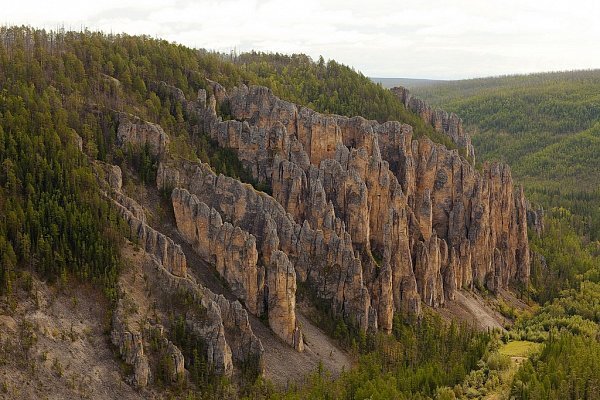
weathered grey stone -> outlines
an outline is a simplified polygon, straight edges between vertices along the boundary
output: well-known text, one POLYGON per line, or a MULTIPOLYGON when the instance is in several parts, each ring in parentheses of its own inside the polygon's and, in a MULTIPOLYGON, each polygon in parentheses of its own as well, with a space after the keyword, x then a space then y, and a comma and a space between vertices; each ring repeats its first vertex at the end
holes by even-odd
POLYGON ((126 113, 118 113, 117 144, 121 146, 131 145, 140 148, 147 145, 151 153, 156 156, 160 156, 166 152, 169 141, 169 137, 159 125, 150 122, 144 121, 137 117, 126 113))
POLYGON ((462 120, 455 113, 448 113, 442 110, 433 108, 424 101, 411 95, 408 89, 401 87, 395 87, 389 90, 395 94, 408 109, 417 114, 427 123, 434 127, 437 131, 448 135, 457 146, 465 150, 466 154, 474 161, 474 148, 471 142, 471 137, 463 128, 462 120))

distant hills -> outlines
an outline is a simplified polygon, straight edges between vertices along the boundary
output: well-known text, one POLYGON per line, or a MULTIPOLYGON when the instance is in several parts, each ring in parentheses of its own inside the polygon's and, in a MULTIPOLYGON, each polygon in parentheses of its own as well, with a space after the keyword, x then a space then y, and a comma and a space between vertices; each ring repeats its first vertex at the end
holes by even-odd
POLYGON ((442 83, 449 82, 444 80, 419 79, 407 78, 384 78, 370 77, 371 80, 376 83, 380 83, 383 87, 388 89, 393 87, 402 86, 410 89, 418 87, 424 87, 442 83))

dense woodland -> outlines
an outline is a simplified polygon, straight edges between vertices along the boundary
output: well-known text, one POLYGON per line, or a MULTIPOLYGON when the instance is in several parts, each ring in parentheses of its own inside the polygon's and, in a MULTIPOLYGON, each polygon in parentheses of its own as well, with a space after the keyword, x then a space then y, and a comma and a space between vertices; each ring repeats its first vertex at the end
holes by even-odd
MULTIPOLYGON (((91 163, 95 158, 134 169, 141 183, 153 184, 157 165, 147 149, 119 149, 116 145, 115 122, 107 110, 127 111, 162 125, 172 138, 170 152, 176 157, 206 161, 217 171, 256 185, 259 190, 269 190, 256 184, 231 150, 219 148, 205 133, 189 134, 189 122, 180 108, 148 88, 159 79, 181 88, 191 100, 200 88, 207 88, 207 77, 229 87, 245 82, 267 85, 279 96, 324 112, 363 116, 382 121, 394 119, 413 124, 416 136, 427 136, 451 146, 448 140, 425 125, 386 90, 350 68, 332 61, 314 60, 302 55, 259 54, 224 55, 185 47, 152 38, 84 32, 49 32, 24 28, 0 28, 0 295, 9 306, 20 275, 36 274, 58 285, 73 281, 88 281, 101 286, 110 300, 118 298, 114 286, 122 263, 119 250, 129 234, 108 201, 101 196, 91 163)), ((246 374, 238 396, 250 398, 298 399, 303 398, 330 399, 475 398, 484 390, 473 385, 488 385, 491 391, 507 361, 496 352, 500 342, 519 338, 546 343, 543 351, 518 372, 511 391, 516 398, 561 398, 560 393, 570 393, 572 398, 590 398, 598 389, 599 370, 590 368, 598 356, 598 286, 600 271, 597 247, 582 239, 573 226, 582 222, 583 211, 565 209, 547 220, 547 230, 541 238, 531 234, 532 247, 537 253, 529 296, 542 306, 535 313, 520 315, 513 330, 504 335, 476 331, 465 325, 444 323, 437 315, 428 313, 419 321, 396 315, 392 335, 357 334, 341 323, 331 325, 331 334, 353 353, 357 366, 334 380, 320 367, 303 384, 281 393, 252 373, 246 374), (566 349, 574 355, 563 362, 559 355, 566 349)), ((188 398, 218 398, 231 393, 230 382, 214 379, 202 358, 202 343, 185 329, 177 315, 172 315, 172 340, 183 348, 192 383, 209 389, 196 392, 173 388, 173 395, 188 398)), ((595 127, 577 126, 595 137, 595 127)))
POLYGON ((339 378, 333 380, 320 368, 307 378, 306 384, 299 388, 293 388, 282 394, 265 390, 252 392, 253 398, 286 399, 426 399, 434 397, 439 387, 453 386, 461 382, 470 371, 476 367, 480 359, 487 355, 491 337, 489 333, 478 332, 465 325, 450 324, 444 323, 438 315, 428 314, 420 321, 404 320, 398 315, 394 320, 392 335, 379 334, 363 338, 363 344, 354 348, 358 355, 357 367, 343 373, 339 378))

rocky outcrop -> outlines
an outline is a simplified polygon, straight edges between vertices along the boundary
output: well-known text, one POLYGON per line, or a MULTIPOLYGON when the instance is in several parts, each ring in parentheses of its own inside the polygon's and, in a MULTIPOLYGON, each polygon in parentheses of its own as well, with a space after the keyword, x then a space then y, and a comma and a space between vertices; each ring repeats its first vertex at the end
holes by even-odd
POLYGON ((119 166, 110 164, 97 160, 94 161, 96 177, 104 195, 113 201, 122 214, 127 211, 133 215, 137 219, 144 223, 146 222, 146 217, 144 209, 138 202, 122 193, 122 172, 119 166))
MULTIPOLYGON (((433 307, 442 306, 458 289, 485 286, 494 291, 508 286, 512 282, 528 282, 529 262, 525 201, 522 189, 514 190, 509 168, 501 164, 486 164, 480 172, 456 150, 450 150, 427 139, 413 140, 411 126, 397 122, 380 123, 359 117, 350 118, 333 115, 323 115, 277 98, 268 88, 243 85, 228 92, 213 82, 213 95, 206 101, 186 102, 186 110, 196 110, 198 125, 222 146, 232 148, 257 181, 272 185, 272 197, 236 180, 215 173, 205 164, 165 159, 159 167, 157 182, 159 188, 185 188, 209 208, 213 208, 227 221, 255 236, 258 258, 267 264, 278 249, 287 256, 300 282, 306 282, 320 299, 331 304, 332 311, 363 329, 391 330, 393 313, 402 310, 419 314, 421 302, 433 307), (217 113, 218 109, 227 109, 233 119, 222 122, 217 113)), ((472 156, 470 140, 455 117, 430 111, 432 124, 438 125, 472 156)))
POLYGON ((106 194, 112 191, 116 192, 120 192, 122 188, 123 181, 122 176, 122 171, 119 166, 110 164, 99 160, 94 160, 93 162, 94 170, 97 180, 100 186, 106 194))
POLYGON ((128 326, 125 315, 122 298, 118 304, 113 314, 112 320, 111 341, 119 350, 121 356, 125 362, 133 367, 133 372, 132 383, 138 387, 144 387, 149 384, 151 377, 148 359, 144 352, 143 337, 141 332, 132 327, 128 326))
POLYGON ((123 217, 129 225, 131 236, 134 241, 138 242, 145 251, 157 257, 159 261, 168 271, 177 276, 187 276, 187 265, 185 256, 180 246, 174 243, 172 239, 161 233, 155 230, 141 220, 135 217, 134 214, 123 206, 120 209, 123 217))
POLYGON ((526 202, 527 223, 529 228, 533 230, 538 236, 543 234, 545 230, 544 217, 545 213, 544 209, 540 207, 541 208, 534 209, 532 205, 528 202, 526 202))
POLYGON ((97 161, 96 162, 96 173, 100 183, 101 187, 104 187, 104 195, 110 198, 124 220, 128 223, 130 230, 130 238, 137 243, 147 252, 155 256, 161 264, 170 272, 178 276, 187 276, 187 265, 185 256, 180 246, 167 236, 157 231, 148 225, 146 221, 146 216, 143 208, 139 203, 122 192, 122 172, 120 167, 97 161))
POLYGON ((202 302, 206 309, 206 320, 201 322, 187 319, 186 322, 187 326, 196 334, 207 342, 207 356, 208 364, 212 366, 217 374, 227 376, 231 376, 233 372, 233 357, 231 348, 226 338, 224 325, 220 309, 214 301, 202 302))
POLYGON ((122 192, 122 172, 120 167, 97 161, 96 162, 96 174, 99 179, 101 187, 104 187, 104 195, 111 199, 122 217, 128 223, 130 230, 130 238, 141 246, 148 253, 154 255, 165 268, 175 275, 180 276, 187 276, 187 265, 185 256, 180 246, 167 236, 157 231, 148 225, 146 221, 146 216, 143 208, 139 203, 122 192))
POLYGON ((179 348, 170 341, 163 336, 162 337, 163 341, 162 345, 166 348, 166 352, 170 360, 171 365, 173 365, 173 368, 169 377, 170 382, 181 382, 185 375, 184 358, 179 348))
POLYGON ((411 95, 408 89, 401 87, 395 87, 389 90, 397 96, 407 109, 418 115, 427 123, 434 127, 435 130, 450 137, 457 147, 465 150, 465 154, 473 161, 475 156, 474 152, 474 148, 472 144, 470 135, 464 131, 462 121, 456 114, 443 111, 432 107, 424 101, 411 95))
POLYGON ((300 226, 283 208, 275 199, 237 180, 222 175, 218 176, 205 164, 181 160, 163 163, 158 167, 157 184, 160 188, 176 187, 185 188, 208 206, 217 210, 225 219, 255 236, 260 259, 269 260, 273 250, 280 250, 286 253, 296 272, 297 277, 303 281, 311 281, 322 298, 332 302, 332 307, 339 312, 345 312, 352 316, 358 324, 366 329, 368 321, 368 292, 363 284, 361 262, 355 255, 349 235, 340 231, 341 236, 332 231, 326 235, 320 230, 313 230, 307 220, 300 226))
POLYGON ((150 153, 156 156, 160 156, 166 152, 169 141, 169 137, 159 125, 146 121, 132 115, 124 113, 118 113, 117 144, 121 146, 130 145, 139 148, 148 146, 150 153))
POLYGON ((423 302, 432 307, 440 307, 444 302, 444 280, 442 276, 442 266, 445 262, 447 258, 447 248, 444 241, 437 238, 434 233, 426 242, 418 241, 415 246, 415 269, 417 288, 423 302))
POLYGON ((262 368, 262 355, 264 350, 260 341, 252 331, 246 310, 238 301, 229 301, 224 296, 216 294, 194 281, 190 276, 184 277, 178 277, 172 274, 157 262, 144 264, 145 271, 156 282, 166 296, 174 294, 188 296, 203 310, 201 319, 191 315, 186 315, 186 325, 205 342, 207 360, 217 374, 231 376, 235 365, 240 366, 251 360, 258 363, 259 368, 262 368))
POLYGON ((162 325, 148 327, 145 331, 140 331, 128 324, 123 304, 123 300, 121 298, 113 315, 112 323, 111 340, 114 345, 118 348, 124 362, 132 366, 133 372, 131 380, 134 385, 141 388, 147 386, 152 380, 152 376, 148 356, 143 352, 146 346, 149 338, 152 337, 154 342, 158 345, 169 359, 172 366, 170 370, 171 375, 167 378, 172 382, 177 382, 182 380, 185 373, 184 358, 179 348, 166 338, 162 325))
POLYGON ((80 152, 83 152, 83 139, 77 132, 73 131, 73 139, 74 143, 80 152))
POLYGON ((287 256, 283 252, 276 250, 271 255, 267 273, 265 292, 268 305, 267 310, 270 327, 276 334, 299 351, 303 351, 303 338, 296 319, 295 312, 296 307, 295 303, 296 299, 296 276, 295 271, 287 256))
POLYGON ((259 275, 264 281, 264 269, 257 266, 258 256, 255 238, 247 232, 227 222, 223 223, 220 215, 215 209, 211 209, 204 203, 184 189, 175 188, 172 194, 172 202, 178 230, 186 240, 202 258, 214 265, 219 273, 228 283, 235 296, 242 300, 251 313, 258 315, 259 299, 259 275))
POLYGON ((267 313, 270 328, 285 341, 300 351, 303 347, 302 336, 299 330, 295 315, 296 274, 286 255, 280 251, 263 252, 263 260, 269 260, 266 268, 259 264, 255 237, 246 231, 227 222, 223 223, 219 212, 210 208, 187 190, 176 188, 172 194, 173 207, 178 229, 184 237, 204 259, 216 266, 218 272, 228 283, 235 295, 242 300, 250 312, 258 316, 267 313))
MULTIPOLYGON (((199 317, 195 315, 185 315, 186 325, 203 340, 206 346, 206 359, 215 373, 229 376, 233 375, 234 365, 241 366, 254 361, 262 370, 262 355, 264 351, 261 342, 252 331, 246 311, 238 301, 230 301, 221 295, 217 295, 197 283, 187 272, 187 261, 181 247, 170 238, 152 228, 146 223, 143 209, 138 203, 121 192, 121 171, 119 167, 98 162, 97 175, 105 195, 111 197, 116 207, 130 227, 132 240, 138 242, 147 258, 142 264, 145 276, 153 283, 150 287, 159 288, 160 293, 153 293, 160 299, 169 298, 173 296, 187 296, 197 302, 198 307, 206 311, 199 317)), ((178 381, 184 372, 184 358, 179 349, 165 337, 163 328, 159 325, 153 325, 149 332, 134 328, 127 321, 122 297, 113 316, 112 341, 119 349, 124 360, 134 368, 133 383, 140 387, 146 386, 152 380, 148 359, 144 352, 145 335, 154 335, 158 332, 161 346, 173 362, 171 381, 178 381)))

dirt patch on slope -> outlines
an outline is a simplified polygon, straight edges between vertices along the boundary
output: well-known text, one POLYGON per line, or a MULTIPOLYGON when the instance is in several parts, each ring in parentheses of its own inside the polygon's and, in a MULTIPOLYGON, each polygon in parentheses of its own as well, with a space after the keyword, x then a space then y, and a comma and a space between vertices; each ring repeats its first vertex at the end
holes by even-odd
POLYGON ((436 310, 443 317, 448 319, 451 318, 464 322, 482 330, 493 329, 497 329, 504 330, 503 326, 507 323, 507 319, 492 309, 480 295, 470 292, 461 290, 456 292, 455 301, 447 301, 444 307, 436 310))
POLYGON ((30 294, 20 292, 16 309, 1 307, 0 332, 0 398, 15 399, 138 399, 145 398, 123 381, 122 365, 111 348, 107 332, 110 325, 108 314, 108 305, 100 290, 84 285, 72 284, 64 285, 61 291, 34 278, 30 294))
POLYGON ((264 355, 266 367, 265 377, 273 382, 277 387, 284 388, 293 383, 301 383, 308 374, 316 369, 321 361, 324 369, 330 372, 333 376, 337 376, 343 369, 347 370, 352 367, 351 357, 320 329, 311 322, 302 313, 297 312, 297 317, 304 335, 305 348, 303 352, 298 352, 275 336, 271 330, 255 317, 250 318, 254 333, 260 338, 266 351, 264 355))
POLYGON ((500 298, 509 306, 514 308, 520 311, 526 310, 530 310, 533 308, 524 301, 516 296, 516 294, 508 290, 504 289, 500 289, 498 296, 500 298))

